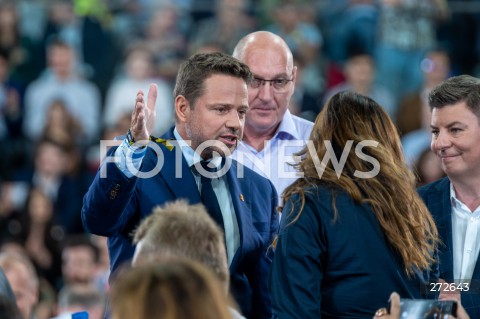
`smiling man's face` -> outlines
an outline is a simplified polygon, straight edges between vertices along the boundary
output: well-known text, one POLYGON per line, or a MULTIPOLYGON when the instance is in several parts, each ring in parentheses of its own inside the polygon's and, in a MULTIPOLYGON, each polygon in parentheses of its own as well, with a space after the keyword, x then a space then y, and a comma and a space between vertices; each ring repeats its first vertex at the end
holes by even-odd
POLYGON ((478 118, 467 106, 465 102, 460 102, 455 104, 433 109, 431 122, 432 134, 431 149, 436 154, 445 173, 451 178, 466 176, 480 176, 480 127, 478 118))

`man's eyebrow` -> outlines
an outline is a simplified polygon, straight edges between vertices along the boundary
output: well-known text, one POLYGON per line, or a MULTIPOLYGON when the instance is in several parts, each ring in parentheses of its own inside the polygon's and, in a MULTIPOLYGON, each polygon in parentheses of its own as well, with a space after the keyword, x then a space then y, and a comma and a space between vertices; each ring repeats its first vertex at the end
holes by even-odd
MULTIPOLYGON (((271 78, 271 79, 275 79, 286 78, 288 77, 287 73, 279 73, 281 74, 277 74, 272 77, 271 78)), ((267 80, 265 78, 256 74, 253 74, 253 77, 257 79, 267 80)))
POLYGON ((459 121, 454 121, 452 122, 447 124, 446 127, 449 128, 450 128, 456 125, 465 126, 463 127, 468 126, 464 123, 459 121))
MULTIPOLYGON (((449 123, 444 127, 449 128, 450 128, 456 125, 459 125, 464 127, 468 126, 464 123, 459 121, 454 121, 449 123)), ((438 128, 438 127, 432 124, 429 126, 432 128, 438 128)))

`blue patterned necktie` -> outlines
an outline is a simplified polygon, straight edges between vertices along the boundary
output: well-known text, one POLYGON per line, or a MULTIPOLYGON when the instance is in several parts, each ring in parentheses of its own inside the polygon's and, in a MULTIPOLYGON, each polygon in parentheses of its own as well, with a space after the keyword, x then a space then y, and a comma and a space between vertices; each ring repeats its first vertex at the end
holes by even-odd
MULTIPOLYGON (((221 228, 224 232, 224 223, 222 213, 215 193, 212 186, 212 178, 199 174, 201 178, 201 193, 200 191, 201 199, 203 204, 206 208, 209 214, 212 218, 221 228)), ((204 170, 210 173, 214 173, 218 170, 217 167, 210 167, 209 162, 205 161, 201 161, 200 163, 204 170)))

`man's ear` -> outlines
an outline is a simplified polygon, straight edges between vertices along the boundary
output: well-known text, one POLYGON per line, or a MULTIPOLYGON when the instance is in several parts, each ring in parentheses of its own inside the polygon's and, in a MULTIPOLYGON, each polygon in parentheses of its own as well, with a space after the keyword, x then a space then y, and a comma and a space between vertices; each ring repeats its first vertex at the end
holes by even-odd
POLYGON ((176 118, 177 118, 179 122, 184 123, 187 121, 190 115, 190 111, 191 111, 189 103, 187 99, 182 95, 178 95, 175 99, 175 110, 176 118))
POLYGON ((294 84, 295 84, 297 76, 297 66, 294 66, 292 72, 293 85, 294 84))

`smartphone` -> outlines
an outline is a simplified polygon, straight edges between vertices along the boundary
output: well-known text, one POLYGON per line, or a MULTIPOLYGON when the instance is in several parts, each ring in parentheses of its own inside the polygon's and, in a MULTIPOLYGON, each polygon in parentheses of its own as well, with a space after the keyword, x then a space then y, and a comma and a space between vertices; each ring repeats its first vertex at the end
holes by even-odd
MULTIPOLYGON (((447 319, 449 315, 456 316, 457 308, 457 302, 450 300, 440 301, 436 300, 412 299, 401 299, 400 304, 400 318, 405 319, 447 319)), ((390 302, 387 309, 390 311, 390 302)))

